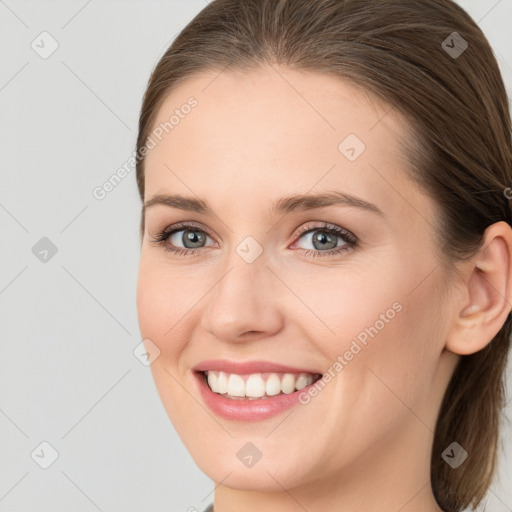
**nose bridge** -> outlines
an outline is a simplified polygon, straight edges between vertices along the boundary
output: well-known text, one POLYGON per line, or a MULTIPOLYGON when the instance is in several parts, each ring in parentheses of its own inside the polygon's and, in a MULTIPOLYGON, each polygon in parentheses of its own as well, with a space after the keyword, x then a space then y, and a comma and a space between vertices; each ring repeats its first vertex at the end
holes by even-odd
POLYGON ((271 273, 267 267, 268 259, 268 252, 264 250, 263 245, 252 236, 246 236, 237 244, 232 247, 226 256, 223 277, 216 287, 216 295, 223 294, 224 298, 229 300, 230 296, 234 295, 236 299, 242 302, 258 302, 260 293, 265 294, 265 290, 257 288, 258 284, 261 288, 266 281, 266 274, 271 273))
POLYGON ((203 312, 201 322, 203 327, 217 338, 227 340, 235 340, 240 336, 249 331, 264 332, 268 334, 280 327, 280 312, 273 283, 275 277, 267 266, 267 260, 262 247, 256 240, 249 237, 235 247, 229 256, 208 297, 208 304, 203 312))

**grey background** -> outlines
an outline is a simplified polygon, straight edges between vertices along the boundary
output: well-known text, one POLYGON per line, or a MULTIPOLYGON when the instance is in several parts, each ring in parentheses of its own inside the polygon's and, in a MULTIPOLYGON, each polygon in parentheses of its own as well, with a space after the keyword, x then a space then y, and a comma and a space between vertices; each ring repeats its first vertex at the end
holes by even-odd
MULTIPOLYGON (((134 357, 133 350, 141 341, 138 329, 135 296, 139 249, 138 231, 140 207, 133 171, 101 201, 92 195, 134 152, 139 108, 148 76, 167 46, 188 21, 207 4, 204 0, 129 1, 125 0, 54 1, 0 0, 0 176, 0 224, 1 228, 0 315, 2 334, 0 369, 0 511, 173 511, 202 510, 213 498, 213 482, 199 471, 175 432, 161 404, 149 370, 134 357), (60 47, 45 60, 30 45, 44 30, 50 33, 60 47), (60 455, 48 469, 43 469, 32 459, 49 462, 50 450, 39 444, 46 440, 60 455), (46 236, 58 251, 53 255, 47 241, 39 241, 46 236)), ((493 46, 512 98, 512 0, 491 1, 461 0, 460 4, 477 20, 493 46)), ((511 429, 508 425, 503 432, 507 455, 501 457, 500 480, 494 483, 487 501, 487 511, 512 511, 512 489, 505 486, 512 480, 511 429)), ((508 402, 507 415, 512 419, 512 402, 508 402)), ((48 50, 52 41, 45 39, 44 49, 48 50)))

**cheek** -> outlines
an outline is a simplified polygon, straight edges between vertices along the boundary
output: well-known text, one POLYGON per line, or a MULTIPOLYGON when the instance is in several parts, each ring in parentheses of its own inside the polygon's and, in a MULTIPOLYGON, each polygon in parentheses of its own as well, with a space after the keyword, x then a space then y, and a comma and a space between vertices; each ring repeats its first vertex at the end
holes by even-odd
POLYGON ((142 337, 153 339, 161 329, 160 325, 162 321, 161 309, 165 307, 161 300, 162 290, 161 282, 157 278, 157 272, 146 262, 144 258, 141 258, 139 269, 137 285, 136 301, 139 327, 142 337))
POLYGON ((360 304, 368 304, 359 311, 354 310, 347 314, 348 337, 344 339, 343 348, 352 359, 345 375, 349 388, 358 389, 363 403, 371 404, 384 421, 393 422, 401 417, 410 415, 409 406, 414 410, 419 410, 425 405, 432 387, 443 343, 442 321, 440 315, 443 305, 434 279, 424 281, 421 286, 414 289, 417 279, 403 277, 399 285, 374 289, 374 297, 365 301, 359 297, 360 304), (358 354, 351 356, 350 352, 358 350, 358 354))
POLYGON ((136 299, 138 316, 141 333, 144 337, 154 336, 161 339, 172 336, 172 327, 186 312, 190 295, 194 295, 194 287, 188 288, 183 282, 183 278, 175 271, 171 271, 167 268, 156 258, 150 254, 145 254, 143 250, 139 266, 136 299), (192 290, 191 293, 186 294, 187 289, 192 290))
POLYGON ((170 280, 159 264, 141 255, 137 284, 136 301, 139 328, 142 339, 149 339, 157 345, 163 355, 170 350, 178 350, 177 344, 165 342, 174 336, 177 327, 172 327, 177 323, 179 316, 183 315, 181 308, 176 306, 179 301, 175 288, 177 280, 170 280))
POLYGON ((382 264, 366 265, 366 272, 340 272, 340 278, 310 280, 298 279, 295 291, 299 297, 304 297, 308 307, 315 315, 305 311, 312 321, 302 323, 308 330, 307 336, 326 357, 337 393, 333 399, 339 402, 338 410, 343 410, 349 401, 356 410, 367 407, 372 414, 386 408, 397 413, 401 406, 397 396, 406 403, 418 403, 429 391, 442 347, 443 336, 439 314, 442 308, 442 298, 436 285, 436 276, 432 275, 418 286, 418 275, 426 275, 428 270, 413 268, 398 259, 394 265, 388 264, 385 273, 382 264))
POLYGON ((444 344, 444 336, 442 316, 443 306, 443 298, 438 292, 434 279, 426 281, 412 293, 402 298, 403 310, 399 319, 393 326, 390 343, 392 350, 387 354, 383 354, 383 360, 375 363, 389 383, 395 388, 405 403, 416 403, 427 396, 432 386, 436 371, 444 344))
POLYGON ((184 406, 190 405, 190 396, 179 383, 184 378, 176 364, 185 346, 186 337, 183 328, 186 323, 179 321, 188 309, 186 303, 181 294, 176 293, 176 286, 180 286, 179 279, 168 275, 167 271, 154 261, 141 255, 137 285, 136 301, 140 334, 144 340, 149 339, 160 351, 160 355, 152 362, 150 369, 158 392, 169 417, 179 432, 182 430, 181 424, 187 424, 188 409, 184 406))

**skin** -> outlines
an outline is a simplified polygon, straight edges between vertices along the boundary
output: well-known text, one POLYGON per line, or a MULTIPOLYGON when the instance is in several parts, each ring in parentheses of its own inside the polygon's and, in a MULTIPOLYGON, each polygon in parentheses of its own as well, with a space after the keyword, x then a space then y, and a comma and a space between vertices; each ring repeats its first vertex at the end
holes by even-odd
MULTIPOLYGON (((409 177, 399 141, 412 131, 403 117, 347 82, 323 75, 266 67, 242 75, 228 72, 203 73, 182 83, 168 95, 157 116, 155 127, 194 95, 199 105, 146 155, 145 202, 157 194, 179 194, 205 200, 215 212, 210 216, 157 204, 146 210, 137 289, 137 305, 141 335, 159 348, 161 354, 150 367, 163 404, 179 436, 202 471, 217 483, 213 502, 217 512, 260 511, 439 511, 430 486, 430 457, 435 423, 446 386, 461 354, 476 352, 485 346, 504 324, 512 299, 510 282, 512 237, 509 225, 500 222, 487 229, 484 246, 472 260, 459 265, 460 277, 448 284, 446 272, 437 257, 434 235, 437 206, 409 177), (216 417, 203 403, 190 368, 205 359, 263 360, 326 371, 366 327, 371 326, 397 302, 403 307, 311 401, 264 421, 242 422, 216 417), (274 201, 290 194, 343 191, 375 204, 384 216, 352 206, 336 205, 271 217, 268 210, 274 201), (164 251, 166 247, 151 242, 161 230, 179 222, 193 222, 209 236, 193 257, 164 251), (307 235, 296 236, 300 227, 310 225, 321 231, 324 222, 345 228, 357 237, 360 245, 343 253, 316 257, 305 254, 325 251, 307 235), (348 134, 356 134, 367 148, 354 162, 349 161, 337 148, 348 134), (264 251, 253 263, 247 263, 235 250, 248 235, 254 238, 264 251), (251 469, 243 466, 236 454, 247 442, 253 443, 263 455, 251 469)), ((184 250, 181 231, 171 241, 184 250)))

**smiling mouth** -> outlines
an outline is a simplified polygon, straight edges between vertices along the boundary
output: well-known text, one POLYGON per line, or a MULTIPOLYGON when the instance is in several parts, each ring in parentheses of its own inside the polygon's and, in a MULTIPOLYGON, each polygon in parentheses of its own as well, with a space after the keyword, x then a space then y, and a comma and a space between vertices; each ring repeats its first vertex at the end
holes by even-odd
POLYGON ((266 372, 247 374, 241 374, 210 370, 200 371, 209 388, 212 392, 233 400, 247 400, 270 399, 278 395, 289 394, 299 391, 316 382, 322 378, 322 374, 302 373, 266 372))

